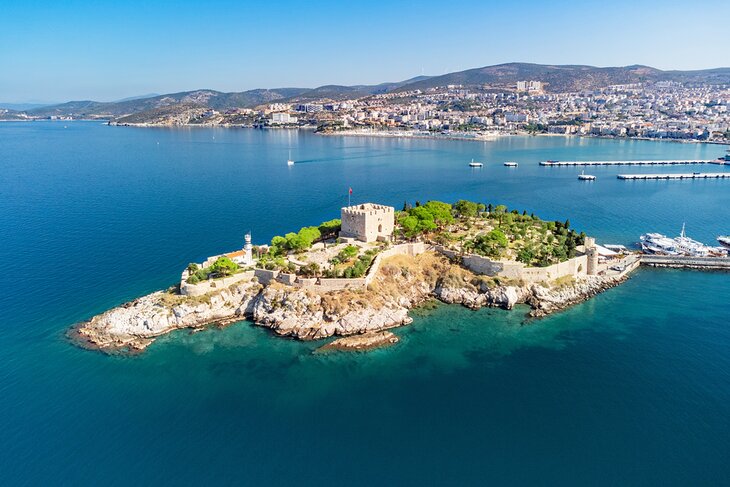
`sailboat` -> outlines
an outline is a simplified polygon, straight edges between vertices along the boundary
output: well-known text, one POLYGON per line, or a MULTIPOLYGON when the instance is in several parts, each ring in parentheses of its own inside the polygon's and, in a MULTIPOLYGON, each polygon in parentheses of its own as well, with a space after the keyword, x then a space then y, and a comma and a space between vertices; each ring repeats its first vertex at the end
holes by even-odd
POLYGON ((296 163, 295 162, 291 157, 291 151, 289 151, 289 155, 288 157, 287 164, 288 166, 292 166, 296 163))
POLYGON ((596 176, 592 175, 587 175, 583 170, 580 175, 578 177, 579 180, 591 180, 591 181, 596 179, 596 176))
POLYGON ((483 163, 479 162, 475 162, 473 158, 469 164, 469 166, 475 168, 479 168, 483 167, 483 163))

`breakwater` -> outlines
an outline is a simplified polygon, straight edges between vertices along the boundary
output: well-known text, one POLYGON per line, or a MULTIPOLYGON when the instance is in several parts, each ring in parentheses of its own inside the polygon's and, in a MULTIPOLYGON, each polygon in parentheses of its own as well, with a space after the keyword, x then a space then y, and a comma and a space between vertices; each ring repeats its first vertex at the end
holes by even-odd
POLYGON ((657 174, 620 174, 616 177, 621 180, 667 180, 700 179, 730 179, 730 173, 678 173, 674 174, 670 173, 661 173, 657 174))
POLYGON ((539 162, 541 166, 553 166, 557 167, 564 166, 610 166, 627 165, 634 166, 657 165, 693 165, 713 163, 719 163, 720 159, 686 159, 682 160, 627 160, 605 161, 570 161, 548 160, 539 162))
POLYGON ((700 257, 678 256, 648 255, 641 255, 641 265, 657 267, 689 268, 709 270, 730 270, 730 258, 714 257, 700 257))

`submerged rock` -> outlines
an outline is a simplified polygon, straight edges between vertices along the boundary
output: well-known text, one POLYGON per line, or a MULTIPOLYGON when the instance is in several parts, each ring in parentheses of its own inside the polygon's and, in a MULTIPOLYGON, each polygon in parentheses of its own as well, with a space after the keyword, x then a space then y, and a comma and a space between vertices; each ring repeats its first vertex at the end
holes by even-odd
POLYGON ((345 337, 337 339, 317 349, 316 352, 335 351, 363 351, 390 346, 398 342, 399 338, 391 332, 387 331, 382 331, 378 332, 372 332, 364 334, 345 337))

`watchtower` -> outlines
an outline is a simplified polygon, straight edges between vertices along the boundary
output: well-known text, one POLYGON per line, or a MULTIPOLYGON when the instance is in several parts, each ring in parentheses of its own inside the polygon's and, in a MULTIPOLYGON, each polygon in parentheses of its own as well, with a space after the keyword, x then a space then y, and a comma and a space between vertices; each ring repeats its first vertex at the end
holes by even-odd
POLYGON ((595 242, 595 238, 591 237, 585 237, 584 243, 585 251, 587 258, 587 275, 596 275, 598 271, 598 251, 595 242))
POLYGON ((371 203, 366 203, 358 205, 341 208, 341 226, 340 237, 349 238, 353 238, 365 242, 372 242, 377 240, 386 241, 390 239, 393 233, 394 227, 394 209, 393 207, 371 203))

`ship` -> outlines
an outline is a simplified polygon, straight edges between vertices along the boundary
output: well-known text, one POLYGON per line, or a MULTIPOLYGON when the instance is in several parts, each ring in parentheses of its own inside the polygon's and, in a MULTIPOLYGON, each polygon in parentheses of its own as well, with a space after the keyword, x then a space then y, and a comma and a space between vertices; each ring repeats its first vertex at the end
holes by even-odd
POLYGON ((579 176, 578 174, 578 179, 581 180, 587 180, 591 181, 596 180, 596 176, 592 175, 586 175, 583 170, 579 176))
POLYGON ((508 162, 504 162, 504 166, 509 167, 518 167, 518 163, 517 162, 509 161, 508 162))
POLYGON ((679 237, 671 238, 658 233, 649 233, 645 234, 640 237, 642 252, 650 254, 677 256, 702 257, 724 257, 728 255, 728 250, 721 247, 711 247, 691 238, 686 236, 684 223, 679 237))
POLYGON ((726 248, 730 249, 730 235, 727 235, 723 236, 719 236, 717 237, 717 241, 725 248, 726 248))
POLYGON ((483 163, 479 162, 475 162, 473 158, 469 164, 470 167, 479 168, 483 167, 483 163))

